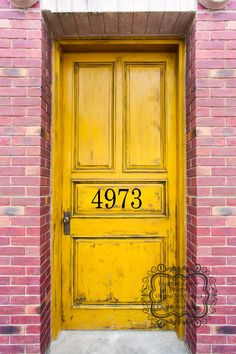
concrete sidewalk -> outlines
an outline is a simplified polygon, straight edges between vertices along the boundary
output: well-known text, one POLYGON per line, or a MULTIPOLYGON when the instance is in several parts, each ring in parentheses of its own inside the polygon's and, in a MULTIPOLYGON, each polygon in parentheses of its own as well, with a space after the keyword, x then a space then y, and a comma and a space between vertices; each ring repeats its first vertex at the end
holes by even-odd
POLYGON ((160 331, 162 332, 154 331, 63 331, 58 339, 52 343, 49 353, 52 354, 185 354, 190 353, 184 343, 178 340, 175 332, 171 331, 160 331))

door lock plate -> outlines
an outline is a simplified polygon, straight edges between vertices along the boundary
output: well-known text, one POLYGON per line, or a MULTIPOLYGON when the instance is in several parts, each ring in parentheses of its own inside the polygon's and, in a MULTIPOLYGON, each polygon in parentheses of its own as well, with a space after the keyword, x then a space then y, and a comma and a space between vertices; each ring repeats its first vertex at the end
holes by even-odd
POLYGON ((63 219, 64 229, 64 234, 66 235, 70 235, 70 224, 71 212, 69 211, 64 211, 63 219))

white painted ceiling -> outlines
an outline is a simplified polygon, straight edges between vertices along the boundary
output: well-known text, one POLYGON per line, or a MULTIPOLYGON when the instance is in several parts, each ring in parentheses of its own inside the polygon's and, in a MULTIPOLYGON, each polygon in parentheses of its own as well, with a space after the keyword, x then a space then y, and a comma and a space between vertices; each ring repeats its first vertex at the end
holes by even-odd
POLYGON ((196 11, 197 1, 195 0, 41 0, 41 6, 42 10, 48 10, 52 12, 151 12, 180 11, 184 12, 189 11, 196 11))

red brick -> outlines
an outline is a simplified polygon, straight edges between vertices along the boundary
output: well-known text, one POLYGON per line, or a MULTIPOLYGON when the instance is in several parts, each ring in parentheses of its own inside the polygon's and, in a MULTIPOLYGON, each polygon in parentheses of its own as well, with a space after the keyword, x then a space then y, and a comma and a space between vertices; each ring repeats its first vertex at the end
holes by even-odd
POLYGON ((13 285, 36 285, 40 283, 39 278, 37 277, 11 277, 11 281, 13 285))
POLYGON ((199 257, 199 260, 200 264, 201 264, 205 266, 213 266, 226 265, 226 258, 224 257, 199 257))
POLYGON ((24 305, 33 304, 39 304, 40 300, 40 297, 38 296, 29 296, 23 295, 25 296, 11 296, 11 303, 14 304, 19 304, 21 305, 26 304, 24 305))
MULTIPOLYGON (((200 41, 200 40, 196 42, 196 50, 203 50, 224 49, 225 47, 224 42, 220 40, 221 41, 200 41)), ((206 26, 212 26, 212 23, 210 22, 205 22, 206 24, 206 26)), ((203 23, 202 21, 201 24, 203 23)))
POLYGON ((0 58, 0 63, 1 67, 6 68, 10 66, 11 64, 11 59, 7 58, 0 58))
POLYGON ((234 325, 236 324, 236 316, 228 316, 227 319, 227 324, 234 325))
POLYGON ((197 180, 197 185, 200 186, 207 186, 224 185, 225 183, 225 178, 223 177, 210 177, 206 176, 204 177, 198 177, 197 180))
POLYGON ((230 265, 236 265, 236 257, 227 257, 227 263, 230 265))
POLYGON ((26 315, 22 316, 12 316, 11 321, 12 324, 39 324, 40 322, 40 316, 38 315, 26 315))
POLYGON ((196 80, 196 84, 199 89, 199 87, 208 88, 223 88, 224 86, 224 82, 222 80, 214 78, 210 79, 201 78, 200 80, 200 78, 196 80))
POLYGON ((226 245, 226 238, 224 237, 198 237, 198 242, 197 240, 198 246, 222 246, 226 245))
POLYGON ((26 328, 26 333, 29 334, 40 334, 40 326, 34 325, 28 325, 26 328))
POLYGON ((23 227, 2 227, 4 228, 0 228, 0 236, 24 236, 25 234, 25 228, 23 227))
POLYGON ((13 246, 17 246, 18 244, 18 246, 22 245, 27 246, 39 246, 39 240, 37 238, 27 237, 22 237, 16 236, 18 237, 12 237, 11 239, 11 243, 13 246))
POLYGON ((6 325, 10 323, 10 316, 9 316, 3 315, 5 316, 0 316, 0 324, 2 325, 6 325))
POLYGON ((215 168, 212 168, 212 175, 215 176, 235 176, 236 174, 236 168, 230 167, 219 167, 215 168))
POLYGON ((210 334, 212 335, 203 335, 199 336, 199 341, 204 344, 226 344, 226 338, 225 336, 217 335, 219 336, 215 335, 214 335, 210 334))
POLYGON ((13 137, 12 140, 13 145, 25 145, 29 146, 29 145, 31 146, 36 145, 40 145, 40 139, 42 138, 38 137, 13 137))
POLYGON ((232 107, 226 107, 224 108, 212 108, 212 114, 216 117, 229 117, 234 116, 235 112, 234 108, 232 107))
POLYGON ((39 157, 33 156, 35 157, 13 157, 12 160, 12 165, 15 166, 32 166, 36 165, 36 166, 40 165, 41 161, 41 158, 39 157))
POLYGON ((227 68, 235 68, 236 66, 236 60, 234 59, 229 59, 231 60, 227 60, 226 65, 227 68))
POLYGON ((224 226, 225 224, 225 220, 221 218, 212 216, 213 217, 205 217, 202 216, 197 219, 197 225, 200 226, 224 226))
POLYGON ((211 346, 209 345, 204 345, 198 344, 197 347, 197 353, 202 354, 209 354, 211 349, 211 346))
POLYGON ((236 196, 236 186, 235 188, 231 187, 213 187, 212 190, 212 195, 215 196, 225 196, 223 197, 230 196, 236 196))
POLYGON ((26 17, 26 13, 19 10, 20 11, 16 10, 11 10, 13 11, 1 11, 0 18, 2 19, 6 18, 7 19, 25 19, 26 17))
POLYGON ((18 107, 14 106, 16 107, 2 107, 1 110, 1 116, 17 116, 15 115, 21 116, 25 116, 26 114, 26 108, 22 107, 18 107))
MULTIPOLYGON (((0 314, 3 315, 10 315, 17 314, 17 315, 25 313, 24 312, 24 306, 19 306, 20 305, 16 306, 4 306, 0 307, 0 314)), ((14 294, 12 295, 20 294, 24 294, 24 287, 17 287, 11 288, 13 287, 9 287, 8 286, 9 290, 8 294, 14 294), (19 288, 17 293, 17 289, 15 288, 19 288)), ((0 293, 2 293, 4 292, 1 288, 0 291, 0 293)), ((6 288, 5 292, 7 290, 6 288)))
POLYGON ((229 246, 236 246, 236 237, 230 237, 229 239, 228 237, 227 244, 229 246))
POLYGON ((26 210, 26 215, 33 215, 31 216, 35 215, 35 216, 40 214, 40 212, 41 208, 39 207, 28 207, 26 210))
POLYGON ((20 354, 24 353, 24 349, 25 350, 23 345, 7 345, 9 346, 4 346, 4 350, 3 353, 6 354, 20 354))
POLYGON ((196 63, 196 68, 213 69, 219 68, 220 69, 221 69, 223 65, 224 67, 224 60, 220 59, 222 60, 217 60, 213 59, 215 60, 197 60, 196 63))
POLYGON ((12 98, 12 103, 13 105, 22 106, 35 106, 40 104, 41 98, 39 97, 22 97, 20 98, 12 98))
POLYGON ((0 135, 5 136, 3 135, 9 136, 18 135, 16 136, 21 135, 25 135, 25 128, 23 127, 4 127, 0 128, 0 135))
MULTIPOLYGON (((230 266, 226 266, 228 267, 220 267, 214 268, 213 266, 212 270, 215 275, 235 275, 236 267, 230 266)), ((221 289, 221 294, 232 295, 234 295, 233 292, 236 289, 230 288, 228 288, 226 287, 221 289)), ((228 261, 228 258, 227 259, 228 261)))
POLYGON ((39 265, 40 263, 40 259, 37 257, 12 257, 11 259, 11 263, 12 265, 29 266, 39 265))
MULTIPOLYGON (((13 197, 11 201, 13 206, 29 206, 27 205, 35 206, 40 205, 40 201, 39 198, 35 197, 30 197, 32 198, 26 197, 23 198, 19 197, 15 197, 14 199, 13 197)), ((29 177, 24 177, 27 178, 29 177)))
POLYGON ((0 155, 3 156, 24 156, 25 154, 25 148, 23 147, 7 147, 3 146, 5 147, 0 147, 0 155))
POLYGON ((28 286, 27 289, 27 294, 32 295, 38 295, 39 291, 40 291, 40 287, 38 286, 28 286))
POLYGON ((196 139, 196 141, 197 145, 204 146, 204 145, 209 146, 213 146, 224 145, 225 141, 225 139, 224 138, 214 137, 200 137, 196 139))
POLYGON ((230 247, 230 248, 226 246, 227 247, 213 247, 212 250, 212 254, 217 256, 226 255, 235 255, 236 253, 236 247, 230 247))
MULTIPOLYGON (((236 87, 236 67, 235 52, 231 50, 236 48, 235 42, 231 40, 230 50, 227 50, 227 43, 224 39, 232 36, 236 39, 234 32, 230 29, 228 19, 236 19, 236 14, 225 12, 207 12, 200 5, 196 23, 197 31, 192 28, 192 33, 187 42, 187 92, 187 120, 188 132, 196 127, 198 133, 196 138, 190 140, 188 144, 189 152, 187 156, 189 205, 188 210, 188 236, 190 240, 187 247, 188 259, 211 266, 212 272, 217 275, 218 304, 216 311, 220 310, 223 316, 217 316, 219 323, 225 324, 231 313, 235 311, 232 306, 226 307, 226 295, 233 296, 235 288, 227 286, 226 280, 228 275, 235 275, 236 258, 230 255, 234 255, 235 235, 225 227, 234 220, 226 213, 225 207, 236 206, 236 201, 234 197, 236 184, 235 171, 236 155, 235 142, 236 113, 235 109, 236 101, 234 91, 236 87), (223 226, 216 226, 213 219, 208 215, 210 206, 219 206, 219 217, 223 226), (202 155, 195 147, 196 143, 208 147, 202 155), (205 236, 201 236, 201 226, 206 224, 210 230, 205 236), (223 40, 209 40, 217 37, 223 40), (192 51, 197 58, 192 57, 192 51), (190 57, 196 60, 191 62, 190 57)), ((213 336, 214 331, 204 334, 201 330, 196 332, 197 350, 194 341, 195 332, 193 329, 187 332, 188 342, 193 352, 202 353, 214 353, 214 343, 227 346, 228 340, 224 334, 213 336)), ((214 316, 213 321, 208 324, 213 330, 214 316)))
POLYGON ((199 198, 198 201, 198 205, 201 206, 224 206, 226 204, 225 199, 226 198, 199 198))
POLYGON ((4 38, 17 38, 15 39, 22 38, 26 38, 26 32, 20 30, 12 29, 1 29, 1 37, 4 38))
POLYGON ((209 40, 211 39, 210 32, 208 31, 198 31, 196 34, 196 39, 199 40, 209 40))
MULTIPOLYGON (((26 353, 29 354, 33 354, 38 353, 40 349, 40 345, 31 345, 33 344, 26 346, 26 353)), ((47 343, 49 342, 46 342, 46 348, 44 349, 47 349, 47 343)))
POLYGON ((0 339, 0 344, 8 344, 9 342, 9 337, 7 336, 1 336, 0 339))
MULTIPOLYGON (((0 194, 3 196, 8 196, 12 195, 12 194, 17 196, 21 196, 25 195, 25 188, 23 187, 0 187, 0 194)), ((20 171, 19 174, 21 174, 20 171)), ((1 167, 0 169, 1 171, 1 167)), ((18 170, 18 167, 17 168, 18 170)))
POLYGON ((12 221, 11 224, 17 226, 34 226, 40 224, 40 222, 39 217, 35 217, 29 216, 31 217, 25 216, 18 216, 20 217, 15 216, 17 217, 12 217, 12 221))
POLYGON ((236 198, 228 198, 227 201, 227 205, 230 206, 236 206, 236 198))
POLYGON ((222 227, 220 228, 213 228, 212 233, 213 236, 235 236, 236 234, 236 227, 222 227))
POLYGON ((221 107, 225 105, 225 99, 223 98, 197 98, 195 103, 201 107, 221 107))
POLYGON ((11 204, 10 203, 10 198, 5 197, 1 197, 0 200, 0 206, 3 206, 11 204))
POLYGON ((5 265, 3 266, 8 265, 10 264, 10 258, 8 257, 0 257, 0 265, 5 265))
MULTIPOLYGON (((13 58, 12 61, 12 66, 15 67, 21 67, 19 68, 26 67, 28 68, 33 67, 41 67, 42 65, 42 59, 40 58, 33 58, 35 59, 29 58, 13 58)), ((19 39, 16 40, 19 41, 19 39)))
MULTIPOLYGON (((21 167, 12 167, 7 166, 3 167, 0 167, 0 174, 3 176, 20 176, 24 175, 25 171, 25 169, 21 167)), ((20 187, 15 187, 19 189, 17 189, 13 190, 16 192, 17 195, 18 192, 21 193, 22 189, 18 188, 20 187)), ((5 191, 9 190, 7 188, 3 188, 2 191, 2 193, 8 193, 5 191)))
POLYGON ((0 270, 0 274, 3 275, 25 275, 25 268, 23 267, 16 267, 8 266, 10 267, 4 266, 6 267, 1 267, 0 270))
MULTIPOLYGON (((235 166, 236 164, 236 157, 229 157, 228 159, 227 157, 227 162, 228 166, 235 166)), ((229 180, 228 178, 227 181, 229 180)))
POLYGON ((10 283, 10 277, 3 276, 5 277, 0 276, 0 284, 3 285, 9 285, 10 283))
POLYGON ((228 343, 231 344, 236 344, 236 336, 231 336, 233 337, 229 336, 228 337, 228 343))
POLYGON ((22 335, 18 336, 12 335, 10 338, 10 343, 14 344, 18 343, 27 344, 39 343, 39 339, 38 335, 22 335))
POLYGON ((7 77, 0 77, 0 86, 3 87, 10 87, 12 82, 12 79, 7 77))
MULTIPOLYGON (((32 87, 33 88, 40 88, 41 84, 41 82, 40 78, 30 78, 26 77, 28 78, 19 78, 12 80, 12 84, 17 87, 23 87, 27 88, 27 90, 32 87)), ((21 105, 20 103, 19 105, 21 105)))
POLYGON ((26 271, 27 275, 40 275, 40 268, 38 267, 32 267, 32 266, 26 269, 28 270, 26 271))
MULTIPOLYGON (((236 127, 236 117, 231 117, 227 118, 227 122, 226 120, 227 126, 229 126, 236 127)), ((236 85, 235 86, 236 88, 236 85)))
MULTIPOLYGON (((38 39, 30 39, 32 40, 26 39, 13 39, 12 42, 12 47, 15 48, 30 48, 28 49, 36 48, 36 49, 40 48, 41 44, 41 41, 38 39)), ((27 65, 28 67, 28 63, 27 61, 27 65)))
POLYGON ((227 280, 227 284, 232 285, 236 285, 236 276, 234 277, 228 277, 227 280))
MULTIPOLYGON (((32 49, 34 50, 28 49, 21 49, 15 48, 7 49, 3 48, 5 49, 0 49, 0 55, 4 57, 11 58, 17 58, 15 57, 21 58, 25 58, 25 56, 29 58, 34 57, 38 57, 40 53, 40 50, 38 49, 32 49)), ((15 37, 10 37, 11 38, 17 38, 15 37)), ((22 37, 20 38, 24 38, 26 37, 22 37)), ((10 38, 8 37, 6 37, 6 38, 10 38)))
POLYGON ((0 87, 0 95, 3 96, 26 96, 26 90, 25 88, 21 89, 23 88, 8 87, 10 88, 6 87, 0 87))
POLYGON ((213 345, 212 347, 213 353, 218 354, 216 353, 220 353, 222 354, 222 353, 226 354, 228 353, 232 354, 232 353, 236 352, 236 346, 230 345, 231 346, 223 345, 213 345))
POLYGON ((29 40, 32 39, 36 39, 41 37, 41 36, 38 30, 27 30, 27 37, 29 40))

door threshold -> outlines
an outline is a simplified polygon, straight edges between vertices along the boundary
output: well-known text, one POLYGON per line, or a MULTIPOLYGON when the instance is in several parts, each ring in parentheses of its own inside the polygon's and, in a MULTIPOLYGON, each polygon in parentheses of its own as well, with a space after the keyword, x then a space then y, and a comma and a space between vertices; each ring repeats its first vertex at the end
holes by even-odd
POLYGON ((164 354, 168 353, 175 354, 188 354, 190 353, 184 342, 180 341, 174 331, 154 331, 132 330, 122 331, 62 331, 58 339, 51 343, 51 347, 49 351, 50 354, 158 354, 164 354))

